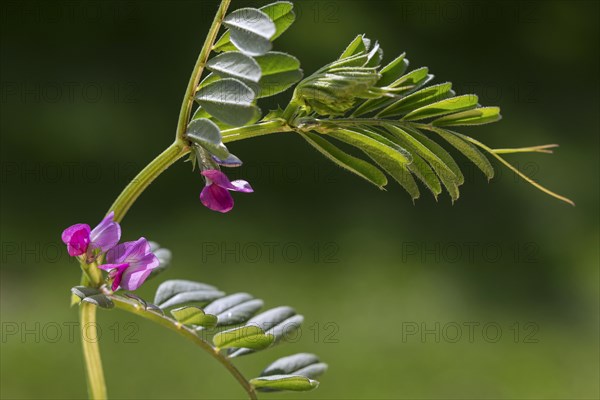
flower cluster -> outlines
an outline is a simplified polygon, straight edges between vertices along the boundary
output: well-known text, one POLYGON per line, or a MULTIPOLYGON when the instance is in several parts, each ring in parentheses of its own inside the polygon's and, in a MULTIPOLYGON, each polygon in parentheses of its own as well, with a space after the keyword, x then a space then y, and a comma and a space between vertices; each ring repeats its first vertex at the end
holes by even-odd
POLYGON ((146 239, 142 237, 136 241, 117 244, 121 237, 121 229, 119 224, 114 221, 114 213, 110 212, 93 230, 86 224, 76 224, 64 230, 62 234, 62 240, 67 246, 67 250, 70 256, 78 257, 82 263, 90 264, 98 259, 102 254, 106 255, 105 259, 106 263, 97 267, 108 272, 108 276, 112 283, 112 290, 116 291, 120 287, 126 290, 136 290, 141 286, 155 268, 159 267, 159 260, 151 250, 150 245, 146 239))

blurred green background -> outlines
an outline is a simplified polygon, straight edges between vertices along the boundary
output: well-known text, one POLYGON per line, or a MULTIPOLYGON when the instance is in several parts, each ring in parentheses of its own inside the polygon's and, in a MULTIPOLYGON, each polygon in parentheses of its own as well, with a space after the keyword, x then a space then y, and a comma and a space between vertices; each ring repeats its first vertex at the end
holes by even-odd
MULTIPOLYGON (((598 2, 369 1, 299 1, 297 23, 276 42, 276 49, 298 55, 307 74, 335 58, 356 34, 365 33, 382 44, 388 61, 405 50, 413 67, 428 65, 439 82, 453 81, 458 93, 479 93, 482 104, 502 106, 504 119, 501 123, 464 131, 494 147, 561 143, 556 155, 512 155, 509 160, 544 184, 576 200, 575 209, 541 194, 498 165, 498 177, 490 184, 461 157, 467 179, 460 200, 453 206, 446 194, 437 203, 426 193, 415 205, 395 184, 383 193, 329 163, 296 136, 284 133, 229 146, 247 165, 231 174, 249 179, 257 193, 235 196, 237 206, 230 215, 218 215, 205 209, 197 199, 204 182, 183 162, 172 167, 142 196, 123 223, 124 240, 147 236, 174 251, 173 266, 166 274, 144 286, 138 294, 150 299, 158 283, 169 277, 209 282, 228 292, 250 291, 270 306, 290 304, 307 318, 300 337, 293 342, 237 361, 246 376, 256 375, 275 358, 300 351, 314 352, 331 366, 318 390, 309 394, 265 394, 262 398, 355 399, 590 399, 599 397, 598 66, 598 2)), ((2 4, 1 45, 2 116, 1 237, 1 398, 84 398, 85 388, 79 340, 68 333, 77 320, 77 310, 68 306, 69 288, 78 283, 79 271, 60 244, 60 231, 76 221, 95 225, 126 183, 172 140, 183 90, 216 6, 216 1, 9 1, 2 4)), ((110 395, 114 398, 240 398, 244 394, 221 366, 178 336, 117 310, 100 312, 101 344, 110 395)), ((234 1, 233 8, 267 3, 234 1)), ((275 101, 260 104, 265 111, 275 106, 275 101)), ((276 100, 284 105, 288 92, 276 100)))

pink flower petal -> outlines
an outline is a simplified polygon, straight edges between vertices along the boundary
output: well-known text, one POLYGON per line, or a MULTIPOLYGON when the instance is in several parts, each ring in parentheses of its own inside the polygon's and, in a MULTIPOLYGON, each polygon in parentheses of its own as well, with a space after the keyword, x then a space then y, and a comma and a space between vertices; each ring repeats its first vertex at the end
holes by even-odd
POLYGON ((223 188, 233 190, 231 183, 227 176, 222 172, 218 170, 202 170, 202 175, 209 179, 213 183, 223 188))
POLYGON ((151 251, 148 241, 143 237, 135 241, 121 243, 107 252, 106 261, 111 264, 128 262, 130 264, 143 257, 151 251))
POLYGON ((157 268, 160 263, 159 259, 153 254, 149 242, 143 237, 136 241, 123 243, 108 251, 106 259, 111 264, 102 265, 98 268, 105 270, 113 270, 117 268, 117 272, 110 272, 113 279, 113 290, 116 290, 119 286, 126 290, 135 290, 141 286, 148 277, 153 269, 157 268))
POLYGON ((156 268, 159 266, 159 262, 158 258, 151 253, 145 257, 147 263, 143 265, 139 265, 137 269, 133 267, 128 268, 123 275, 121 286, 126 290, 137 290, 144 282, 149 276, 154 268, 156 268), (148 261, 148 259, 152 259, 152 261, 148 261))
POLYGON ((231 184, 236 189, 232 189, 237 192, 248 193, 253 193, 254 191, 250 184, 246 181, 242 180, 235 180, 237 181, 232 181, 231 184))
POLYGON ((129 268, 129 264, 125 263, 120 264, 104 264, 97 267, 103 270, 110 271, 109 275, 113 280, 111 288, 114 292, 117 290, 121 283, 123 275, 128 268, 129 268))
POLYGON ((90 242, 90 229, 89 225, 85 224, 76 224, 64 230, 61 236, 63 242, 67 245, 67 249, 70 256, 78 256, 86 253, 90 242))
POLYGON ((121 243, 108 251, 106 255, 106 262, 110 264, 115 264, 122 263, 125 259, 128 254, 129 246, 127 246, 127 243, 121 243))
POLYGON ((234 200, 230 193, 225 189, 214 183, 206 186, 201 192, 200 199, 203 205, 212 210, 217 212, 226 213, 232 210, 234 205, 234 200))
POLYGON ((103 253, 114 247, 120 239, 121 235, 121 229, 119 224, 113 221, 114 217, 114 212, 111 212, 91 231, 90 236, 92 248, 100 249, 103 253))

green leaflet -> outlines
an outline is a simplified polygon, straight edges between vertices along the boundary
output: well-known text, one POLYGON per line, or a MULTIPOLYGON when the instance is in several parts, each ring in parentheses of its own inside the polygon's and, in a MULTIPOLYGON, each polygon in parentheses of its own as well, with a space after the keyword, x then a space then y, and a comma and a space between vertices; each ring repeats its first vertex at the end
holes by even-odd
MULTIPOLYGON (((289 337, 293 337, 292 334, 299 329, 305 318, 301 315, 297 315, 295 310, 290 307, 282 306, 264 312, 254 317, 247 321, 246 326, 254 325, 259 327, 264 330, 267 335, 273 335, 273 344, 277 343, 289 337)), ((252 353, 253 349, 243 348, 237 349, 230 349, 229 357, 232 358, 252 353)))
MULTIPOLYGON (((219 120, 211 115, 205 110, 201 107, 198 107, 194 113, 191 119, 193 120, 205 118, 210 120, 218 126, 221 131, 234 128, 234 126, 225 123, 219 120)), ((260 120, 262 116, 262 112, 261 112, 260 108, 256 107, 254 109, 254 114, 250 120, 245 125, 253 124, 260 120)))
POLYGON ((221 53, 207 62, 206 68, 219 76, 225 78, 229 77, 238 79, 244 82, 258 83, 260 81, 262 73, 260 65, 251 57, 236 51, 221 53))
POLYGON ((229 151, 223 143, 219 127, 213 122, 208 119, 201 118, 192 120, 188 126, 186 133, 187 138, 191 141, 205 148, 207 151, 221 159, 226 159, 229 155, 229 151))
POLYGON ((412 121, 426 119, 474 108, 478 106, 478 97, 474 95, 463 95, 439 101, 417 109, 409 113, 402 118, 403 120, 412 121))
POLYGON ((267 14, 274 23, 276 27, 276 31, 270 40, 273 41, 282 35, 295 21, 296 16, 293 10, 294 6, 293 3, 286 1, 280 1, 261 7, 260 9, 263 13, 267 14))
MULTIPOLYGON (((216 300, 204 308, 204 312, 208 314, 216 315, 218 320, 216 326, 228 326, 246 322, 264 305, 263 301, 259 299, 255 299, 250 295, 246 293, 236 293, 216 300)), ((244 347, 242 346, 234 346, 237 347, 244 347)))
POLYGON ((420 90, 405 97, 390 105, 377 114, 377 117, 383 118, 403 115, 416 109, 447 98, 455 94, 451 90, 452 84, 450 83, 441 84, 432 86, 420 90))
POLYGON ((262 391, 307 391, 315 389, 319 386, 319 382, 300 375, 273 375, 271 376, 267 376, 251 379, 250 382, 257 390, 262 391))
POLYGON ((420 193, 417 185, 409 170, 409 167, 413 161, 412 154, 407 151, 398 144, 392 141, 383 135, 366 127, 354 127, 353 130, 370 139, 374 140, 384 146, 383 148, 376 148, 363 146, 362 149, 365 153, 399 183, 411 196, 413 200, 420 197, 420 193), (384 151, 386 149, 394 149, 403 155, 408 162, 399 162, 384 151))
POLYGON ((441 127, 448 126, 457 126, 480 125, 496 122, 502 119, 499 107, 482 107, 471 110, 464 111, 442 117, 433 121, 432 125, 441 127))
POLYGON ((436 173, 450 194, 453 200, 459 199, 459 191, 458 187, 464 180, 462 173, 450 155, 445 152, 441 147, 433 142, 428 143, 422 138, 418 139, 404 130, 394 126, 389 125, 385 128, 406 142, 412 152, 419 154, 425 160, 426 160, 436 173), (438 155, 443 152, 446 154, 442 156, 438 155), (447 164, 450 164, 454 167, 452 168, 447 164), (436 152, 432 151, 432 148, 436 150, 436 152))
POLYGON ((420 198, 420 192, 417 185, 408 168, 409 165, 397 163, 396 161, 391 159, 384 153, 376 149, 362 149, 365 153, 391 176, 408 192, 413 200, 420 198))
POLYGON ((200 89, 208 85, 221 79, 220 76, 214 73, 211 73, 205 77, 200 83, 197 89, 199 90, 200 89))
POLYGON ((203 303, 213 301, 224 296, 223 292, 212 286, 196 282, 184 280, 168 280, 159 285, 154 298, 154 303, 163 309, 192 302, 203 303))
POLYGON ((401 165, 406 165, 413 161, 412 160, 411 155, 399 146, 388 141, 384 138, 382 136, 371 133, 365 134, 367 132, 359 132, 355 130, 343 129, 338 129, 336 130, 326 131, 325 133, 339 140, 347 143, 363 150, 372 150, 383 154, 388 158, 401 165))
POLYGON ((224 78, 211 83, 201 88, 196 94, 195 99, 208 113, 226 124, 234 126, 242 126, 249 122, 256 114, 257 108, 253 103, 255 99, 255 93, 252 89, 242 82, 236 79, 230 78, 224 78))
POLYGON ((493 167, 485 155, 480 151, 475 146, 463 139, 464 135, 444 129, 432 127, 431 130, 439 135, 463 154, 477 166, 485 175, 489 180, 493 179, 495 172, 493 167))
MULTIPOLYGON (((275 23, 276 31, 270 40, 272 42, 284 33, 295 21, 295 14, 293 11, 293 4, 286 1, 279 1, 260 8, 259 10, 266 14, 275 23)), ((220 38, 213 47, 213 51, 218 52, 238 50, 231 42, 229 30, 220 37, 220 38)))
POLYGON ((255 350, 261 350, 271 345, 274 339, 273 335, 268 335, 260 328, 251 324, 250 326, 244 326, 220 332, 215 335, 212 340, 214 345, 219 349, 232 348, 247 348, 255 350))
POLYGON ((402 76, 395 81, 388 86, 395 88, 400 87, 406 87, 412 89, 424 84, 428 79, 429 75, 430 76, 428 67, 421 67, 407 74, 402 76))
POLYGON ((201 308, 193 306, 187 306, 171 310, 171 313, 176 320, 181 323, 185 325, 191 325, 207 327, 214 327, 217 322, 217 317, 214 315, 206 314, 201 308))
POLYGON ((327 371, 327 364, 320 362, 319 358, 316 355, 308 353, 300 353, 293 355, 280 358, 269 365, 261 374, 261 376, 284 375, 298 375, 313 379, 318 377, 327 371))
POLYGON ((387 172, 415 199, 419 197, 419 191, 414 179, 408 170, 406 166, 412 162, 412 157, 408 152, 399 146, 391 142, 387 139, 373 132, 365 130, 361 131, 345 129, 333 129, 322 132, 339 140, 358 148, 362 150, 387 172))
POLYGON ((341 60, 354 56, 361 54, 365 54, 369 50, 370 46, 370 40, 363 35, 358 35, 347 47, 338 59, 341 60))
POLYGON ((305 140, 326 157, 341 167, 361 177, 371 183, 382 189, 386 186, 388 182, 386 177, 380 170, 369 163, 346 153, 319 135, 310 132, 306 132, 300 134, 305 140))
POLYGON ((413 154, 413 162, 407 168, 424 184, 431 192, 436 200, 441 193, 442 189, 440 181, 437 175, 431 167, 421 156, 417 154, 413 154))
POLYGON ((301 69, 299 60, 295 57, 285 53, 277 52, 270 52, 255 59, 261 70, 262 76, 259 83, 260 87, 259 97, 269 97, 280 93, 288 89, 294 84, 302 79, 303 73, 301 69))
POLYGON ((458 181, 458 185, 464 184, 464 177, 458 165, 454 159, 441 145, 434 141, 424 134, 418 129, 411 126, 405 126, 403 129, 411 135, 418 140, 438 157, 441 161, 449 167, 453 174, 457 177, 458 181))
POLYGON ((375 44, 369 53, 367 62, 366 62, 364 66, 367 67, 379 68, 382 60, 383 58, 383 51, 380 46, 377 42, 375 44))
POLYGON ((421 154, 402 136, 393 133, 388 130, 380 128, 370 128, 372 129, 376 129, 379 133, 398 145, 409 150, 413 158, 413 162, 407 166, 408 170, 421 180, 432 193, 437 200, 438 196, 442 191, 440 179, 426 160, 418 154, 421 154))
POLYGON ((229 29, 231 43, 242 52, 248 55, 253 56, 263 55, 272 49, 271 39, 277 31, 275 24, 265 12, 252 8, 241 8, 228 15, 223 21, 223 25, 229 29))
POLYGON ((381 77, 377 84, 380 87, 388 86, 400 78, 405 72, 409 65, 409 61, 405 57, 405 52, 398 57, 390 63, 381 69, 381 77))

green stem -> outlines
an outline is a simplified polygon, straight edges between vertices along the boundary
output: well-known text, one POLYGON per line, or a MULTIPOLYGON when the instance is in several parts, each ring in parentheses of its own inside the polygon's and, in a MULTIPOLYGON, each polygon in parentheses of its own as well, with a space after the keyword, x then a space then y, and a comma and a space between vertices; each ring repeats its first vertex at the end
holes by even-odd
POLYGON ((232 0, 222 0, 214 19, 194 68, 187 87, 180 111, 176 135, 177 140, 183 140, 190 117, 195 94, 205 67, 216 40, 217 36, 230 4, 232 0))
POLYGON ((289 132, 293 130, 284 119, 278 119, 270 121, 256 124, 222 131, 223 142, 228 143, 241 140, 270 134, 278 132, 289 132))
POLYGON ((301 106, 300 102, 294 97, 292 99, 284 111, 282 116, 288 123, 292 124, 301 106))
POLYGON ((129 184, 123 191, 111 206, 110 211, 114 211, 115 215, 114 220, 120 223, 130 208, 140 195, 160 174, 185 155, 189 153, 189 147, 182 141, 176 141, 142 170, 129 184))
POLYGON ((231 363, 229 359, 203 339, 193 330, 170 318, 155 312, 146 310, 137 303, 116 295, 109 296, 117 308, 132 313, 149 320, 173 331, 198 346, 216 360, 223 365, 245 390, 249 398, 253 400, 258 399, 254 388, 235 366, 231 363))
POLYGON ((106 399, 107 395, 98 342, 99 336, 97 329, 96 316, 96 306, 85 302, 80 303, 80 322, 81 336, 85 365, 87 373, 87 379, 88 395, 90 399, 99 400, 106 399))

